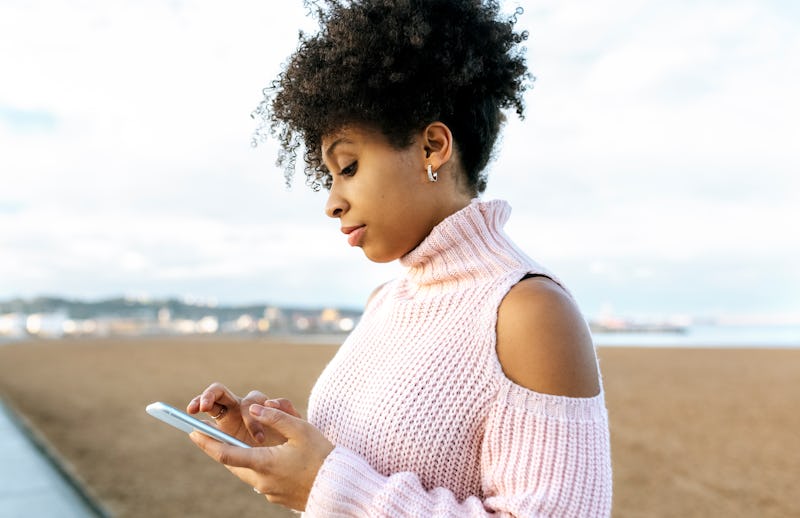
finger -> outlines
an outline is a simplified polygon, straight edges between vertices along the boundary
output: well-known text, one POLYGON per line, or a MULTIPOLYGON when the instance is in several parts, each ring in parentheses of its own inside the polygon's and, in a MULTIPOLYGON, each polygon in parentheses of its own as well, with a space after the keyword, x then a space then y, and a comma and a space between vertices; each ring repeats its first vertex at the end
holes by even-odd
MULTIPOLYGON (((211 416, 217 419, 221 418, 227 411, 227 407, 217 403, 213 403, 211 410, 206 412, 211 416)), ((196 414, 200 412, 200 406, 201 396, 199 395, 192 399, 188 405, 186 409, 188 414, 196 414)))
POLYGON ((295 417, 301 418, 301 416, 295 408, 293 404, 290 400, 283 398, 278 398, 276 399, 272 399, 265 402, 263 406, 270 406, 278 409, 295 417))
POLYGON ((228 407, 221 405, 215 402, 210 411, 206 412, 210 417, 216 421, 222 419, 228 412, 228 407))
POLYGON ((248 393, 242 400, 242 402, 248 401, 252 404, 262 404, 269 399, 265 394, 257 390, 253 390, 248 393))
POLYGON ((252 391, 241 400, 240 407, 242 417, 246 427, 252 437, 260 444, 264 443, 265 435, 263 425, 249 413, 249 407, 253 404, 264 404, 268 399, 266 395, 259 391, 252 391))
POLYGON ((194 397, 188 404, 186 408, 187 413, 191 414, 195 414, 199 412, 200 402, 200 395, 194 397))
MULTIPOLYGON (((213 413, 215 404, 223 407, 230 408, 238 405, 239 401, 236 395, 231 392, 225 385, 217 382, 210 385, 200 396, 200 400, 199 411, 209 413, 213 413)), ((213 414, 215 415, 220 411, 219 406, 213 414)))
POLYGON ((258 486, 264 487, 264 485, 261 481, 262 475, 249 468, 230 466, 226 465, 225 467, 238 478, 246 484, 254 488, 258 486))
POLYGON ((248 467, 240 467, 230 464, 224 464, 227 459, 216 456, 218 455, 213 451, 216 441, 196 432, 190 435, 190 439, 212 458, 220 462, 234 475, 248 485, 256 489, 262 495, 269 498, 266 492, 267 490, 263 481, 263 476, 256 471, 248 467), (207 447, 206 442, 210 440, 211 442, 207 447))
POLYGON ((229 471, 247 485, 252 487, 257 494, 272 503, 287 505, 288 500, 273 493, 274 489, 265 477, 261 474, 248 468, 235 467, 231 466, 225 466, 229 471))
POLYGON ((226 466, 252 469, 254 470, 257 463, 255 456, 255 449, 251 448, 244 448, 228 445, 207 436, 194 430, 189 436, 192 441, 205 453, 214 460, 226 466))
POLYGON ((249 413, 260 421, 264 425, 273 429, 285 437, 290 442, 296 441, 303 436, 305 421, 276 408, 254 404, 249 409, 249 413))

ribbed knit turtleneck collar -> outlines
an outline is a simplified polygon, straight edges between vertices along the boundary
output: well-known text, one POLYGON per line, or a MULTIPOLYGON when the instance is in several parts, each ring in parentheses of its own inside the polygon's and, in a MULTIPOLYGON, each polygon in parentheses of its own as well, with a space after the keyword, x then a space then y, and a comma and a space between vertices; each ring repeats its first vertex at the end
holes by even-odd
POLYGON ((419 287, 439 288, 476 282, 488 277, 495 277, 500 273, 520 268, 529 261, 525 255, 511 243, 502 230, 511 212, 509 204, 503 200, 483 201, 474 198, 469 205, 451 215, 437 225, 419 246, 400 259, 401 264, 409 269, 405 278, 419 287))

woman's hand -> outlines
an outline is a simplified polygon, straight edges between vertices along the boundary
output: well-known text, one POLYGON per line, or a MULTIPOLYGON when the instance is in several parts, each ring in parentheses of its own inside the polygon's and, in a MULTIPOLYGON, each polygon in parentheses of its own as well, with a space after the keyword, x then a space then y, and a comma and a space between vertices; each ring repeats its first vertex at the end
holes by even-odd
POLYGON ((269 401, 269 405, 295 417, 300 417, 290 401, 283 399, 270 399, 260 391, 251 391, 245 398, 240 398, 221 383, 213 383, 199 395, 192 399, 187 406, 187 413, 192 414, 204 412, 214 419, 214 425, 223 431, 252 446, 272 446, 284 443, 287 439, 275 431, 264 427, 249 411, 250 406, 254 404, 264 405, 269 401))
POLYGON ((285 438, 284 442, 276 446, 247 449, 224 444, 197 432, 190 434, 191 440, 214 460, 223 464, 236 476, 262 494, 270 501, 300 511, 304 510, 316 476, 325 459, 335 447, 313 425, 280 409, 280 403, 267 400, 266 405, 254 404, 250 406, 247 413, 266 430, 285 438))

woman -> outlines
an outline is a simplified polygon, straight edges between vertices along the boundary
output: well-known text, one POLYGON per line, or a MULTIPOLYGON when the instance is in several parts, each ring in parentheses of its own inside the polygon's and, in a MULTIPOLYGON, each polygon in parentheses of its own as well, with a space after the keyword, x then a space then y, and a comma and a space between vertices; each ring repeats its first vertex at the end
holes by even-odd
POLYGON ((222 429, 257 448, 241 450, 192 433, 192 441, 270 501, 317 516, 608 516, 611 503, 611 475, 607 413, 591 336, 575 302, 558 280, 519 250, 501 230, 511 210, 503 201, 483 202, 476 197, 486 188, 485 171, 507 107, 522 113, 522 96, 529 79, 519 45, 527 36, 513 32, 514 20, 500 19, 498 2, 451 0, 373 0, 317 8, 321 31, 305 37, 257 111, 281 141, 288 180, 294 167, 295 149, 304 144, 307 183, 330 190, 325 212, 338 220, 350 246, 360 246, 369 259, 380 263, 399 259, 408 272, 374 291, 361 320, 316 383, 310 398, 308 422, 300 418, 290 402, 253 392, 241 399, 221 384, 212 385, 188 404, 189 413, 208 412, 222 429))

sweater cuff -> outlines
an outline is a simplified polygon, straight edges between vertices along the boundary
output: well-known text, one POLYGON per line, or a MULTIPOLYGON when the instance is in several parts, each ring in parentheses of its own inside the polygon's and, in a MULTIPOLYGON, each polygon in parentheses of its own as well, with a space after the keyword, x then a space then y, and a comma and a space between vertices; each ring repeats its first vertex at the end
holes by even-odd
POLYGON ((380 491, 387 478, 379 473, 362 458, 353 452, 341 446, 336 446, 326 459, 318 472, 309 495, 305 511, 305 516, 363 516, 369 514, 370 504, 380 491))

